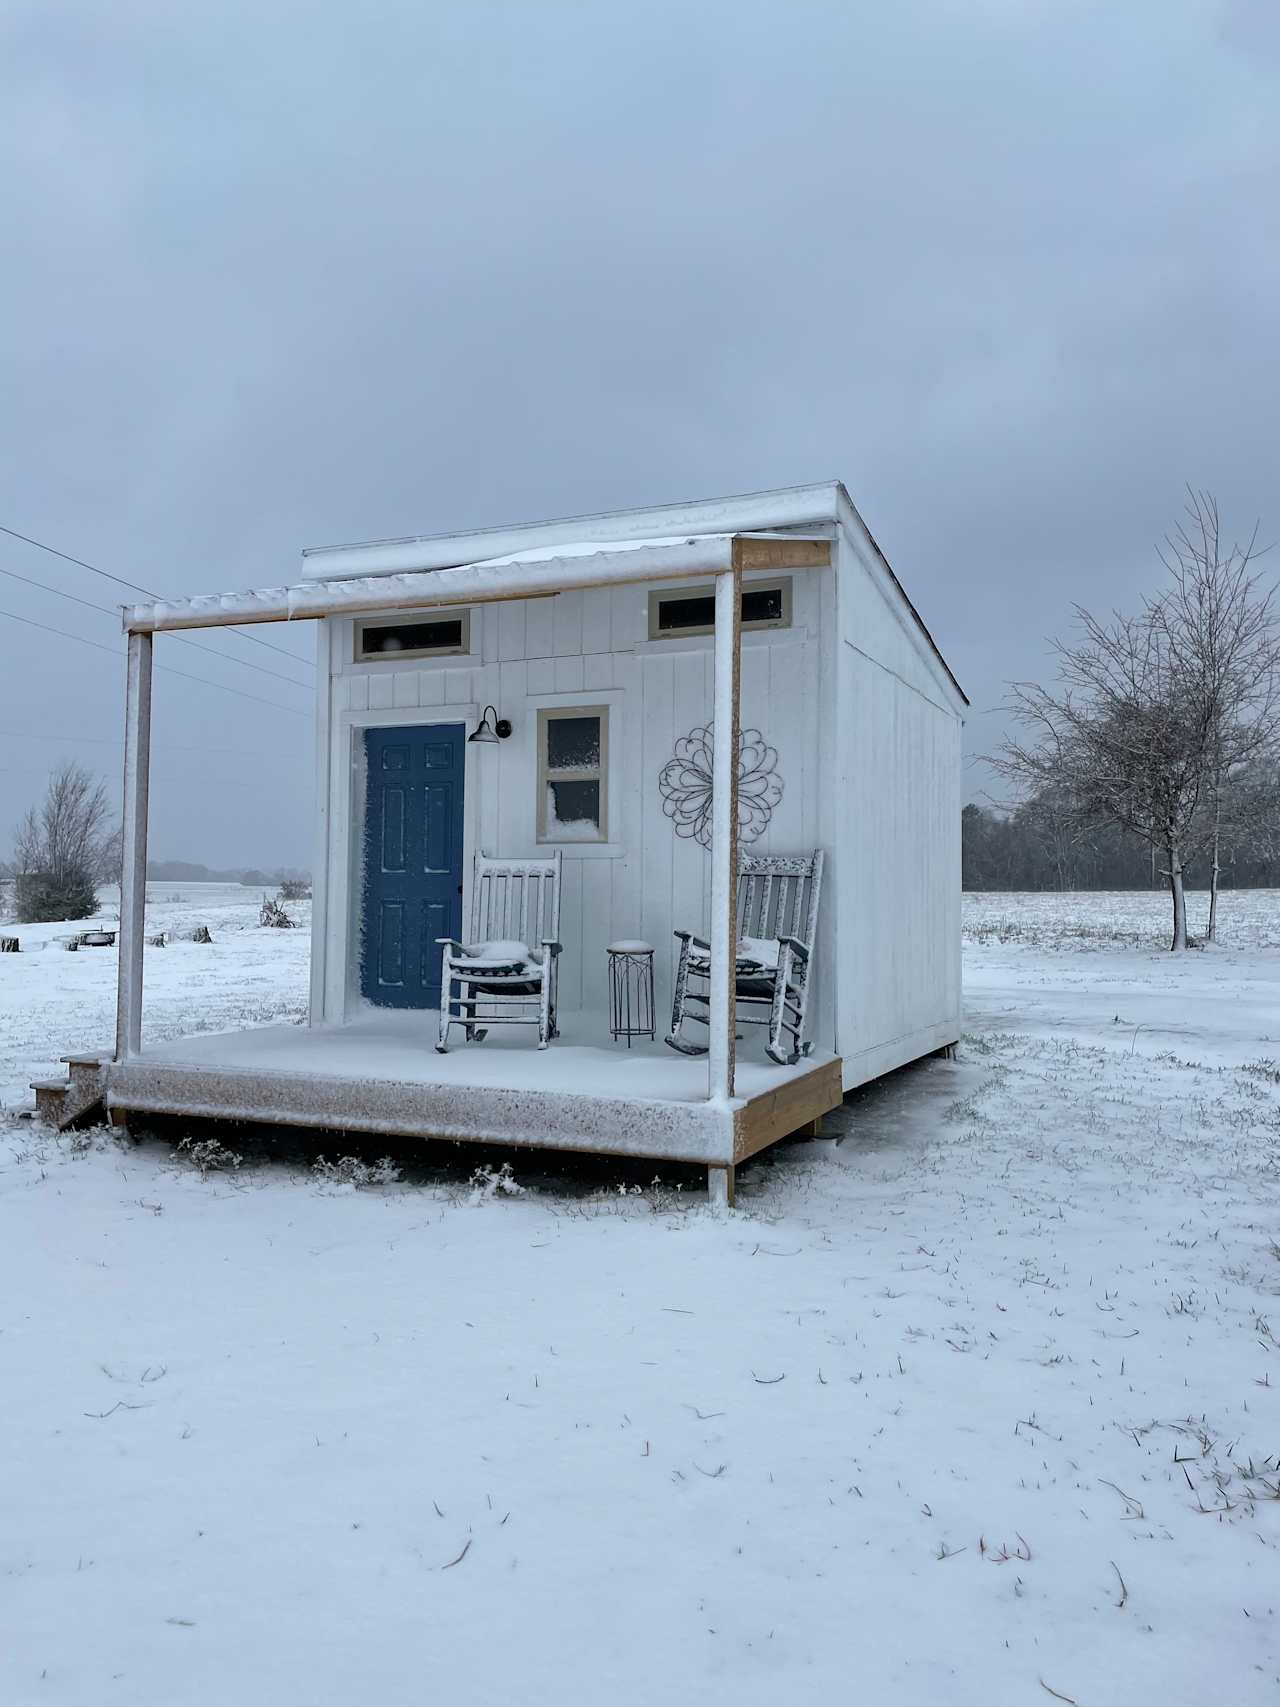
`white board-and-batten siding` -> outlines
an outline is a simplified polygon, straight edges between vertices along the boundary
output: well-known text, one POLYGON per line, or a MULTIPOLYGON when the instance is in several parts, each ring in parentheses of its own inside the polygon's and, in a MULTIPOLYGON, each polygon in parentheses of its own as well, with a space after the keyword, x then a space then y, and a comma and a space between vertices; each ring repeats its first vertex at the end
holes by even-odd
POLYGON ((838 1053, 843 1057, 846 1089, 958 1040, 961 1020, 961 873, 960 856, 963 699, 878 561, 866 533, 854 522, 841 528, 836 712, 837 746, 834 797, 838 803, 831 916, 840 946, 837 964, 838 1053))
MULTIPOLYGON (((654 944, 659 1028, 669 1017, 674 928, 708 928, 710 859, 697 840, 679 838, 664 810, 658 777, 679 738, 712 719, 712 637, 648 638, 648 587, 631 585, 471 607, 469 656, 354 663, 354 619, 330 618, 323 623, 327 686, 320 718, 322 812, 314 929, 312 1013, 317 1022, 347 1018, 357 1007, 363 799, 363 728, 386 723, 462 722, 469 734, 487 703, 512 722, 513 734, 498 745, 466 746, 464 883, 477 848, 497 857, 535 857, 548 849, 537 841, 538 709, 576 705, 609 707, 607 843, 563 843, 560 990, 562 1008, 596 1013, 607 1036, 607 943, 639 936, 654 944)), ((793 573, 791 627, 743 633, 741 719, 777 748, 784 793, 758 851, 810 850, 823 840, 818 788, 822 613, 833 611, 832 570, 793 573)), ((811 1035, 824 1047, 834 1047, 834 1025, 818 996, 811 1035)))

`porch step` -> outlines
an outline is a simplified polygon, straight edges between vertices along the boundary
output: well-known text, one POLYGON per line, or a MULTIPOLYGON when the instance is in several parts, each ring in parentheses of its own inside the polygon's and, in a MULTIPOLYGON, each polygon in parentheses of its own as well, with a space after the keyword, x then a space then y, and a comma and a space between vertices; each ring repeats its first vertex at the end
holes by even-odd
POLYGON ((103 1069, 109 1057, 82 1055, 64 1058, 69 1068, 69 1075, 66 1081, 51 1078, 33 1081, 31 1088, 35 1091, 37 1116, 60 1131, 97 1123, 105 1113, 105 1074, 103 1069))

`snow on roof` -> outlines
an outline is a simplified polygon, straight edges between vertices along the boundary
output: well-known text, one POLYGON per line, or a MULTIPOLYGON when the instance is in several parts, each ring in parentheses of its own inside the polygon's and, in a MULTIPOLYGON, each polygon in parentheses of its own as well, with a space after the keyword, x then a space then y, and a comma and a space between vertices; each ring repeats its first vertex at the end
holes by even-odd
POLYGON ((687 575, 712 574, 728 568, 732 559, 734 534, 705 534, 618 542, 585 542, 530 549, 507 557, 432 569, 321 581, 124 606, 124 625, 127 631, 151 631, 321 617, 346 612, 417 608, 426 604, 508 599, 580 587, 646 579, 669 580, 687 575))
MULTIPOLYGON (((467 569, 504 567, 641 549, 693 545, 711 541, 727 541, 732 535, 721 533, 697 534, 609 541, 605 540, 561 543, 519 551, 503 556, 476 560, 456 567, 467 569)), ((443 569, 440 574, 449 574, 451 570, 443 569)))

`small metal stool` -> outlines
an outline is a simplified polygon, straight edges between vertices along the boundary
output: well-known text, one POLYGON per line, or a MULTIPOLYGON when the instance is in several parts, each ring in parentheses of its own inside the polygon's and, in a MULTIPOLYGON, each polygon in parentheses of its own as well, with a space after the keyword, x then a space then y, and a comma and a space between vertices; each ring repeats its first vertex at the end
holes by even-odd
POLYGON ((655 1039, 654 948, 647 943, 636 941, 621 941, 608 946, 610 975, 610 1031, 614 1040, 625 1038, 630 1049, 632 1037, 655 1039))

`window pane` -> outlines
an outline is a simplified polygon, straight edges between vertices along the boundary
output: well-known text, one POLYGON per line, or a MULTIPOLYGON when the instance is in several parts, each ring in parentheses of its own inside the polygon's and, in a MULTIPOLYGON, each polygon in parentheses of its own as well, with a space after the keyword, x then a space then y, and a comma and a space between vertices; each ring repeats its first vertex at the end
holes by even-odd
MULTIPOLYGON (((676 633, 699 629, 710 630, 714 628, 715 604, 714 593, 664 596, 657 603, 656 634, 676 633)), ((781 623, 785 616, 784 588, 781 584, 768 586, 754 586, 744 589, 741 598, 741 620, 745 624, 781 623)))
POLYGON ((549 771, 594 769, 600 766, 601 736, 599 715, 578 717, 548 718, 545 725, 547 745, 546 763, 549 771))
POLYGON ((658 632, 675 632, 691 628, 709 628, 714 626, 715 601, 714 595, 700 596, 693 597, 673 598, 660 600, 658 614, 658 632))
POLYGON ((741 600, 741 618, 744 623, 757 622, 779 622, 783 615, 783 597, 780 585, 758 589, 744 590, 741 600))
POLYGON ((436 621, 410 622, 382 625, 365 624, 362 629, 362 650, 365 656, 381 655, 414 650, 462 650, 463 626, 461 617, 436 621))
POLYGON ((600 840, 600 782, 594 781, 548 781, 547 788, 545 834, 548 840, 600 840))

